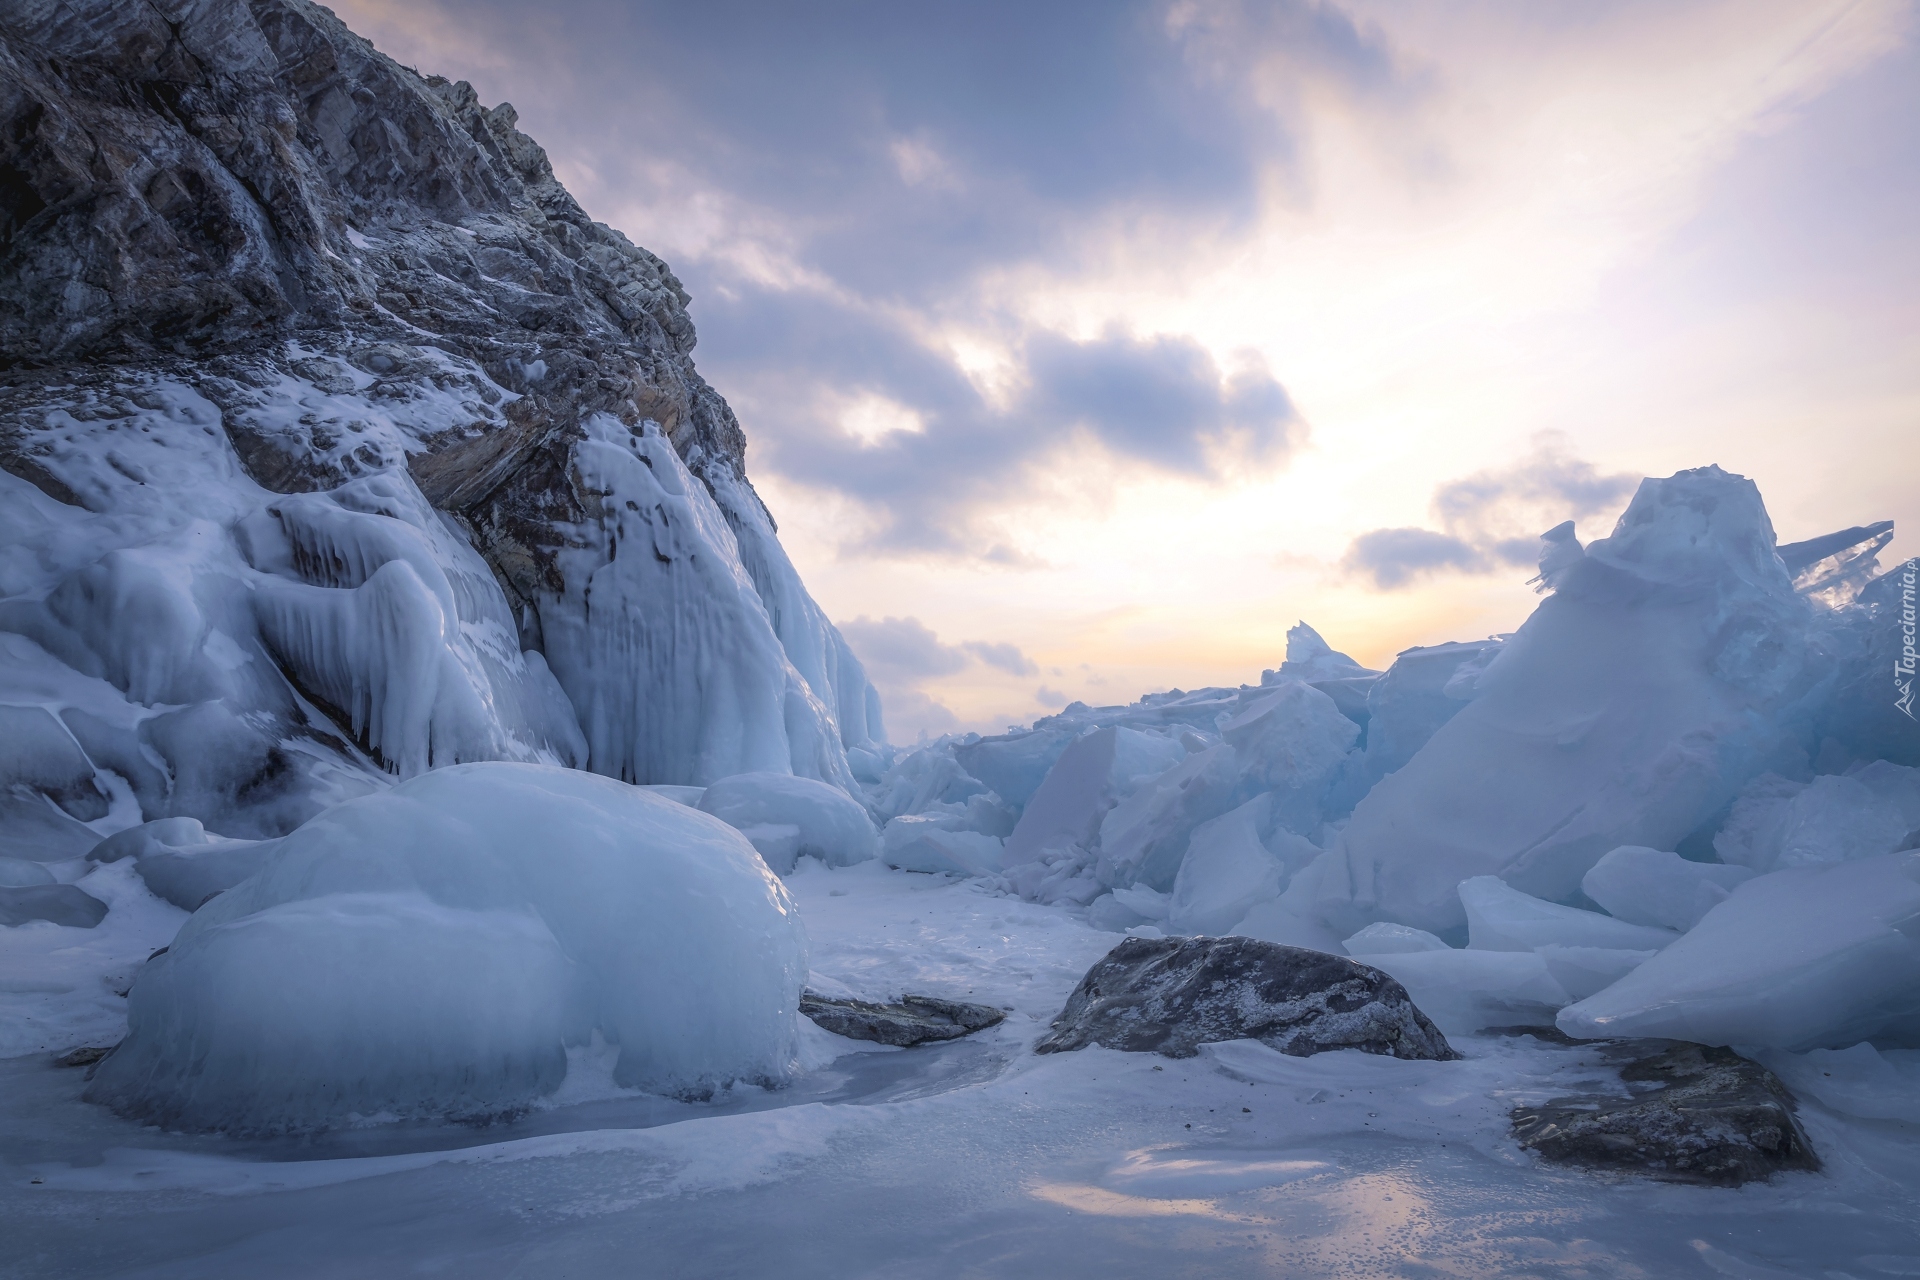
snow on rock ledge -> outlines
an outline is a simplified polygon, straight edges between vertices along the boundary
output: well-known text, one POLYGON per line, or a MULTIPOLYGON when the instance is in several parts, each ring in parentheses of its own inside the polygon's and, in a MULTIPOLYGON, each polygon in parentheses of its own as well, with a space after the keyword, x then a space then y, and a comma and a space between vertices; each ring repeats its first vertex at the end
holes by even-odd
POLYGON ((484 1117, 513 1111, 556 1089, 566 1073, 565 1047, 599 1033, 620 1047, 615 1082, 683 1096, 703 1096, 730 1081, 782 1082, 792 1067, 806 937, 784 889, 738 832, 713 818, 624 783, 549 766, 497 763, 445 768, 332 810, 287 837, 261 871, 194 914, 167 952, 142 969, 129 998, 130 1035, 100 1069, 86 1096, 126 1115, 182 1129, 296 1133, 372 1118, 484 1117))

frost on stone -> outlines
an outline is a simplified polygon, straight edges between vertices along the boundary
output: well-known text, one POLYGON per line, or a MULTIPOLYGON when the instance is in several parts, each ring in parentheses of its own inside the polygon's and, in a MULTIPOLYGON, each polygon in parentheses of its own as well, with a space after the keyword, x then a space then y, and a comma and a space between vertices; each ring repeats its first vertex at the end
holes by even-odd
POLYGON ((780 1083, 792 1069, 797 1004, 806 969, 805 936, 785 891, 740 833, 714 818, 624 783, 551 766, 496 763, 444 768, 331 810, 284 839, 261 871, 196 912, 167 951, 142 969, 129 997, 129 1037, 101 1067, 87 1095, 130 1116, 179 1128, 295 1132, 382 1118, 483 1117, 511 1112, 556 1089, 567 1071, 566 1047, 598 1035, 619 1047, 615 1083, 681 1096, 704 1096, 734 1080, 780 1083))

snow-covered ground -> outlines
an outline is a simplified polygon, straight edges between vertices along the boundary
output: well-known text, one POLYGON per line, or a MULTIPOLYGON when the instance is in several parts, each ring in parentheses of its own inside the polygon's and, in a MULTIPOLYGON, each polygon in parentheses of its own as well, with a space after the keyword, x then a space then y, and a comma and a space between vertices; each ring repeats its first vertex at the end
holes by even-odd
MULTIPOLYGON (((875 862, 832 870, 806 860, 787 882, 812 940, 812 986, 827 993, 946 995, 1010 1008, 1005 1023, 962 1041, 905 1050, 877 1049, 806 1028, 804 1074, 782 1091, 741 1088, 708 1105, 677 1102, 613 1087, 609 1052, 576 1049, 567 1082, 546 1106, 492 1128, 402 1124, 336 1131, 298 1142, 176 1135, 126 1122, 80 1100, 84 1071, 54 1067, 49 1052, 0 1059, 0 1276, 783 1276, 1317 1276, 1870 1277, 1920 1275, 1920 1118, 1871 1120, 1824 1105, 1814 1093, 1825 1058, 1782 1059, 1802 1098, 1801 1117, 1827 1168, 1733 1190, 1682 1187, 1540 1167, 1506 1138, 1506 1112, 1520 1104, 1604 1085, 1598 1052, 1519 1036, 1454 1036, 1462 1062, 1406 1062, 1349 1052, 1290 1059, 1251 1041, 1216 1045, 1187 1061, 1097 1049, 1039 1057, 1030 1048, 1087 967, 1119 940, 1072 909, 1001 896, 978 882, 890 870, 875 862)), ((4 1033, 67 1045, 81 1026, 100 1044, 120 1034, 112 1007, 132 953, 182 918, 116 864, 91 873, 114 882, 113 912, 93 932, 41 924, 7 931, 4 1033)), ((1913 1089, 1862 1078, 1825 1091, 1852 1112, 1894 1112, 1913 1089)))

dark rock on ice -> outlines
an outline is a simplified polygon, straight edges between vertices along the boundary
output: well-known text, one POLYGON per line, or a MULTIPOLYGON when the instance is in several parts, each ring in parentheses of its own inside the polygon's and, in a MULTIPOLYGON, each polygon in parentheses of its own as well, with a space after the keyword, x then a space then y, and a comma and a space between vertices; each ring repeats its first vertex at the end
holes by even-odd
POLYGON ((113 1051, 114 1046, 84 1046, 75 1048, 55 1058, 53 1065, 62 1068, 92 1067, 113 1051))
POLYGON ((953 1040, 1001 1023, 1005 1012, 988 1006, 917 995, 904 995, 896 1004, 826 997, 808 990, 801 995, 800 1011, 824 1029, 846 1037, 904 1047, 932 1041, 953 1040))
POLYGON ((1252 1038, 1295 1057, 1348 1048, 1401 1059, 1452 1060, 1459 1056, 1394 978, 1376 969, 1331 954, 1239 937, 1128 938, 1090 969, 1035 1050, 1046 1053, 1080 1049, 1089 1045, 1182 1058, 1194 1056, 1203 1043, 1252 1038))
MULTIPOLYGON (((1769 1070, 1728 1050, 1678 1042, 1629 1062, 1619 1074, 1634 1096, 1573 1096, 1512 1111, 1513 1135, 1521 1146, 1552 1162, 1685 1183, 1736 1186, 1791 1170, 1818 1171, 1821 1163, 1796 1118, 1793 1097, 1769 1070)), ((1637 1042, 1640 1047, 1665 1042, 1637 1042)))
POLYGON ((0 925, 15 926, 40 920, 71 927, 92 928, 98 925, 108 912, 106 904, 72 885, 55 884, 0 889, 0 925))

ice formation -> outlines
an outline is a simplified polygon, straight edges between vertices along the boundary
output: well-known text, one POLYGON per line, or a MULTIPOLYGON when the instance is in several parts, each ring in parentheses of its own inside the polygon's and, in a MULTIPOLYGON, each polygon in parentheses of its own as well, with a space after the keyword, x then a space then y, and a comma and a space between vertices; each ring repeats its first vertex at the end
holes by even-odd
MULTIPOLYGON (((547 658, 580 712, 594 770, 630 781, 697 785, 748 772, 790 772, 854 789, 836 716, 788 658, 755 582, 742 561, 740 543, 713 496, 690 472, 656 424, 634 431, 609 415, 592 418, 576 457, 582 485, 601 502, 597 518, 574 527, 574 543, 559 554, 567 589, 540 610, 547 658)), ((858 668, 844 648, 823 654, 824 621, 816 612, 787 624, 804 643, 802 653, 822 674, 849 682, 858 668)), ((769 560, 762 546, 759 561, 771 592, 801 593, 789 564, 769 560)), ((858 702, 863 730, 870 709, 863 680, 847 697, 858 702)), ((841 700, 830 683, 826 695, 841 700)))
POLYGON ((1867 1040, 1920 1045, 1920 852, 1902 852, 1776 872, 1742 883, 1682 938, 1616 982, 1561 1012, 1559 1027, 1574 1036, 1661 1036, 1713 1044, 1798 1050, 1845 1047, 1867 1040))
POLYGON ((1613 917, 1629 923, 1683 931, 1691 929, 1709 910, 1727 897, 1731 890, 1756 874, 1749 868, 1687 860, 1677 854, 1635 846, 1624 846, 1608 853, 1582 878, 1582 891, 1613 917))
POLYGON ((165 953, 142 970, 129 998, 129 1035, 90 1084, 89 1098, 170 1127, 295 1132, 379 1117, 484 1116, 515 1110, 558 1087, 567 1069, 566 1047, 598 1035, 620 1048, 613 1078, 622 1085, 697 1096, 733 1080, 783 1081, 792 1066, 806 939, 784 889, 738 831, 711 817, 624 783, 552 766, 491 763, 443 768, 330 810, 282 840, 260 872, 198 910, 165 953))
POLYGON ((844 791, 815 780, 782 773, 746 773, 722 779, 705 788, 695 807, 741 830, 775 873, 790 874, 800 856, 815 857, 830 866, 846 866, 876 857, 879 848, 877 834, 864 808, 844 791))
MULTIPOLYGON (((1126 707, 1072 707, 1008 736, 943 740, 897 757, 869 791, 888 823, 884 856, 895 866, 985 877, 1031 900, 1081 905, 1098 928, 1247 936, 1380 958, 1452 1030, 1512 1024, 1594 1029, 1582 1011, 1631 994, 1661 1008, 1656 987, 1681 981, 1704 947, 1732 947, 1723 914, 1784 872, 1874 859, 1920 845, 1920 738, 1889 729, 1885 709, 1858 703, 1866 671, 1883 657, 1891 588, 1870 562, 1887 531, 1875 525, 1779 550, 1752 483, 1711 467, 1645 482, 1612 536, 1584 548, 1564 525, 1542 540, 1541 605, 1514 635, 1406 650, 1383 674, 1361 668, 1303 623, 1289 632, 1288 659, 1254 686, 1152 695, 1126 707)), ((1663 1035, 1715 1036, 1705 1000, 1681 996, 1663 1035)), ((1892 988, 1874 987, 1867 1002, 1886 1011, 1892 988)))

